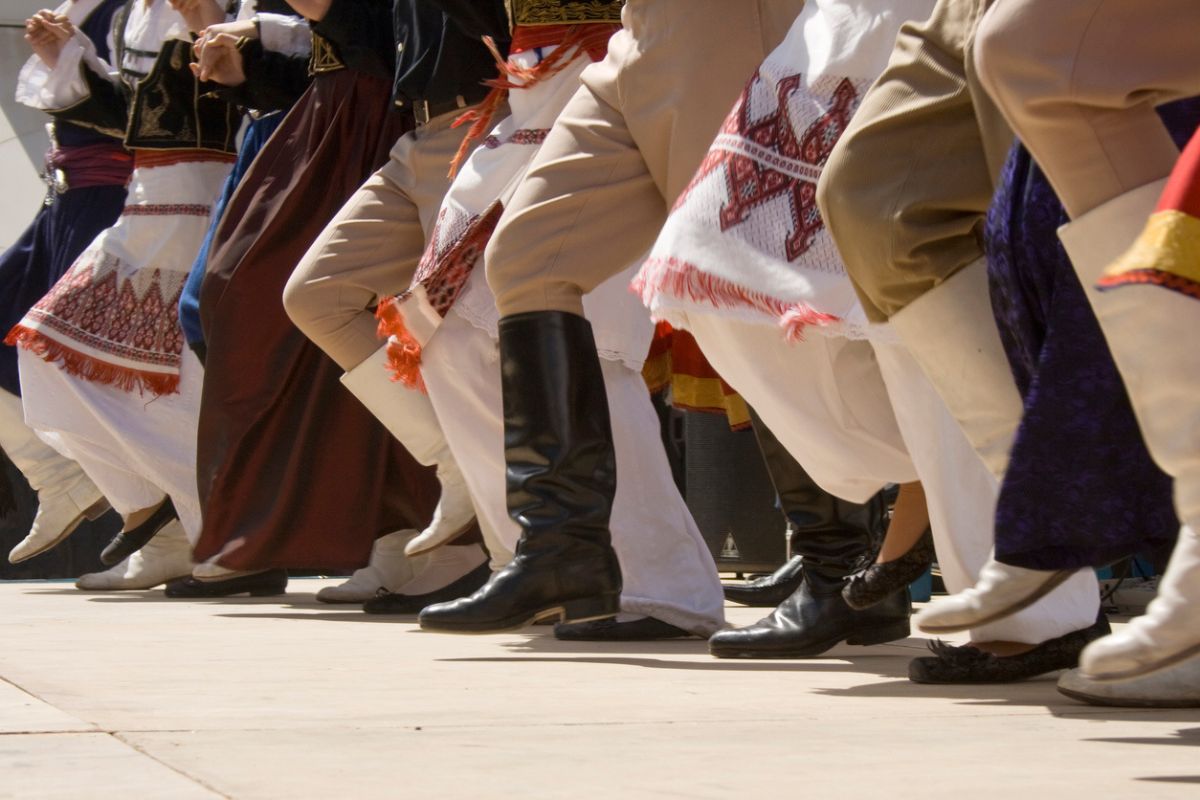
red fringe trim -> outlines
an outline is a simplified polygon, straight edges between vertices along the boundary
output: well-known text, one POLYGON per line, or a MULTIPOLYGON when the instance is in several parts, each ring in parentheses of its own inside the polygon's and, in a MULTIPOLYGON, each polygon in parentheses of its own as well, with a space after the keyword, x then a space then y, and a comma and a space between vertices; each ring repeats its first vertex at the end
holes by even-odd
POLYGON ((20 346, 48 362, 57 363, 69 374, 89 382, 113 386, 125 392, 137 391, 141 394, 149 393, 155 397, 179 393, 180 375, 140 371, 103 362, 74 350, 32 329, 17 325, 8 334, 3 343, 12 346, 20 346))
POLYGON ((411 389, 427 394, 427 389, 420 371, 422 348, 407 329, 398 303, 394 297, 389 297, 380 303, 375 314, 379 321, 377 332, 380 338, 388 338, 387 351, 389 366, 392 372, 392 381, 400 383, 411 389))
POLYGON ((165 150, 145 149, 134 149, 133 169, 140 169, 167 166, 185 163, 192 163, 211 162, 232 164, 236 159, 235 155, 227 153, 198 149, 165 150))
POLYGON ((1153 285, 1173 291, 1195 299, 1200 299, 1200 284, 1188 278, 1166 271, 1154 269, 1137 269, 1102 278, 1097 285, 1100 290, 1105 291, 1132 285, 1153 285))
POLYGON ((597 45, 601 42, 606 50, 608 40, 621 26, 615 25, 582 24, 566 27, 556 50, 532 68, 523 68, 511 63, 502 55, 491 37, 484 37, 484 42, 495 59, 500 76, 484 83, 493 89, 479 105, 460 116, 453 124, 455 128, 472 123, 451 164, 448 177, 453 179, 478 142, 490 131, 496 113, 506 100, 510 90, 531 88, 557 74, 585 55, 594 60, 601 51, 597 45))
POLYGON ((820 312, 803 303, 786 303, 764 293, 750 290, 725 279, 706 273, 689 263, 673 258, 649 258, 642 270, 631 284, 631 290, 640 296, 648 307, 658 293, 717 308, 749 307, 777 319, 787 341, 793 343, 803 341, 805 329, 810 326, 827 326, 841 321, 840 317, 820 312))

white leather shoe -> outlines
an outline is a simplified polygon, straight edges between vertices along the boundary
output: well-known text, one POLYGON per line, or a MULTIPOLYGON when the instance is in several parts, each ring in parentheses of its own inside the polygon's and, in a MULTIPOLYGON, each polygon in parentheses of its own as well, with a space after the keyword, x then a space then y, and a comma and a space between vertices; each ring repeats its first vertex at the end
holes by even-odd
POLYGON ((8 557, 10 564, 18 564, 50 550, 70 536, 85 519, 96 519, 109 509, 109 504, 96 486, 80 471, 78 478, 70 488, 63 489, 62 485, 38 491, 39 507, 29 532, 10 552, 8 557))
POLYGON ((91 591, 138 590, 150 589, 174 579, 190 575, 192 571, 191 548, 178 519, 169 523, 144 547, 125 560, 106 571, 82 575, 76 582, 76 588, 91 591))
POLYGON ((392 382, 388 364, 387 348, 386 343, 362 363, 342 375, 341 382, 392 434, 419 463, 428 466, 436 465, 442 493, 430 523, 410 545, 408 555, 418 555, 450 542, 467 529, 475 518, 475 510, 466 484, 447 443, 431 402, 425 394, 392 382))
POLYGON ((85 519, 95 519, 108 510, 109 504, 100 491, 86 475, 77 463, 63 456, 43 441, 25 424, 22 399, 0 389, 0 446, 38 494, 39 507, 30 530, 24 539, 11 549, 8 557, 11 564, 16 564, 28 560, 51 549, 67 538, 85 519))
POLYGON ((1200 536, 1188 525, 1182 529, 1169 564, 1159 583, 1158 594, 1148 607, 1145 614, 1132 620, 1124 629, 1091 643, 1081 654, 1080 669, 1086 677, 1098 680, 1127 680, 1146 676, 1200 656, 1200 536))
POLYGON ((354 572, 350 578, 342 584, 321 589, 316 596, 317 601, 334 604, 362 603, 373 597, 382 589, 394 592, 415 577, 414 566, 404 552, 405 546, 416 533, 412 530, 403 530, 380 537, 374 544, 368 565, 354 572))
POLYGON ((475 510, 464 477, 451 455, 448 460, 438 461, 437 474, 441 487, 441 494, 430 524, 418 535, 409 541, 405 549, 406 555, 413 556, 427 553, 451 542, 467 530, 475 520, 475 510))
POLYGON ((444 588, 467 575, 487 561, 487 553, 478 545, 473 544, 462 546, 452 545, 441 547, 422 558, 415 559, 415 577, 397 589, 395 593, 410 596, 418 596, 428 594, 444 588))
POLYGON ((936 598, 916 615, 912 621, 924 633, 941 634, 963 631, 991 623, 1027 608, 1066 581, 1076 570, 1045 571, 1025 569, 1004 564, 992 558, 982 567, 978 581, 974 586, 954 595, 936 598))
POLYGON ((1200 658, 1193 658, 1146 676, 1118 682, 1097 680, 1089 677, 1077 669, 1063 674, 1058 681, 1058 690, 1066 696, 1094 705, 1157 708, 1187 708, 1200 707, 1200 658))
POLYGON ((1108 272, 1157 266, 1156 235, 1147 227, 1149 248, 1139 237, 1155 209, 1165 182, 1160 180, 1123 194, 1073 220, 1058 232, 1087 293, 1122 377, 1149 450, 1157 464, 1174 479, 1174 499, 1178 515, 1185 525, 1157 595, 1143 615, 1115 634, 1093 642, 1081 655, 1080 669, 1088 677, 1099 680, 1129 680, 1170 667, 1200 653, 1200 541, 1192 525, 1200 524, 1200 409, 1194 401, 1200 388, 1200 350, 1187 344, 1200 334, 1200 322, 1195 298, 1160 285, 1132 285, 1100 291, 1095 286, 1108 272))

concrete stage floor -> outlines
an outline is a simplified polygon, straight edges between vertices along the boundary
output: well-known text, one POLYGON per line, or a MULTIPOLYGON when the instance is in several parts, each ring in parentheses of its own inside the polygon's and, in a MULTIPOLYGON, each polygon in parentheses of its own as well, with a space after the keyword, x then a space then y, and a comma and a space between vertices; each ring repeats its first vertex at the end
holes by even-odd
MULTIPOLYGON (((803 662, 714 660, 700 641, 597 645, 558 643, 544 626, 525 633, 478 637, 423 635, 412 618, 371 618, 353 607, 321 606, 312 597, 324 580, 293 580, 287 597, 193 602, 165 600, 160 592, 85 595, 65 583, 0 583, 0 797, 5 798, 500 798, 952 798, 956 799, 1200 798, 1200 710, 1156 711, 1104 709, 1078 705, 1057 694, 1051 679, 1010 686, 922 687, 906 681, 906 662, 923 651, 922 639, 868 649, 841 647, 827 658, 803 662)), ((762 615, 758 609, 730 608, 731 621, 744 625, 762 615)))

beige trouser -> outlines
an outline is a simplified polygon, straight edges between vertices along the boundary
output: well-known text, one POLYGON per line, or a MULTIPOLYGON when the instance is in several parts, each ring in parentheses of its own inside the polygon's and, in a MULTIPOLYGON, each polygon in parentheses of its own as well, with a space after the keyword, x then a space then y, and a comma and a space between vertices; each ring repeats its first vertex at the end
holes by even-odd
POLYGON ((818 203, 870 320, 882 322, 982 255, 980 233, 998 175, 1012 142, 1012 134, 979 83, 972 57, 974 31, 991 0, 939 0, 928 22, 903 25, 887 68, 866 96, 831 155, 818 186, 818 203))
POLYGON ((1076 217, 1116 197, 1169 175, 1179 151, 1154 110, 1158 104, 1200 94, 1200 3, 1192 0, 997 0, 980 25, 976 58, 982 82, 1045 173, 1071 216, 1076 217))
POLYGON ((556 310, 582 314, 582 296, 644 254, 660 231, 670 203, 686 188, 737 97, 760 63, 782 40, 803 7, 803 0, 629 0, 623 12, 624 29, 612 38, 607 58, 584 71, 583 86, 563 111, 507 209, 486 253, 487 274, 501 316, 530 311, 556 310))
POLYGON ((458 111, 440 117, 400 138, 391 150, 388 161, 348 201, 312 244, 288 281, 283 294, 284 307, 296 326, 345 370, 351 370, 375 352, 381 344, 376 332, 377 322, 370 310, 381 297, 393 295, 409 287, 449 183, 448 168, 466 132, 466 125, 454 130, 450 127, 458 111))

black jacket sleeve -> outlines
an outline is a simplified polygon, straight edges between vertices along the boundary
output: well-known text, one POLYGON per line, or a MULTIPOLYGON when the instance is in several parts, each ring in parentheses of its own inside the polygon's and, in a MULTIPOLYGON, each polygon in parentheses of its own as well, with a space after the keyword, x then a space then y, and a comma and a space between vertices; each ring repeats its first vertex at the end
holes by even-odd
POLYGON ((238 87, 223 87, 216 92, 217 96, 244 107, 266 112, 289 109, 304 92, 310 81, 308 70, 308 56, 291 56, 264 50, 259 40, 245 40, 240 49, 246 81, 238 87))
POLYGON ((476 40, 488 35, 498 41, 507 40, 510 35, 508 15, 503 0, 427 0, 434 5, 440 7, 466 36, 476 40))
POLYGON ((97 74, 86 65, 81 63, 80 68, 88 89, 88 96, 66 108, 48 112, 55 119, 92 129, 110 136, 124 138, 129 112, 129 98, 125 85, 112 83, 104 77, 97 74))
POLYGON ((393 75, 395 58, 390 0, 334 0, 322 21, 312 23, 312 30, 334 44, 342 61, 352 69, 390 79, 393 75))

